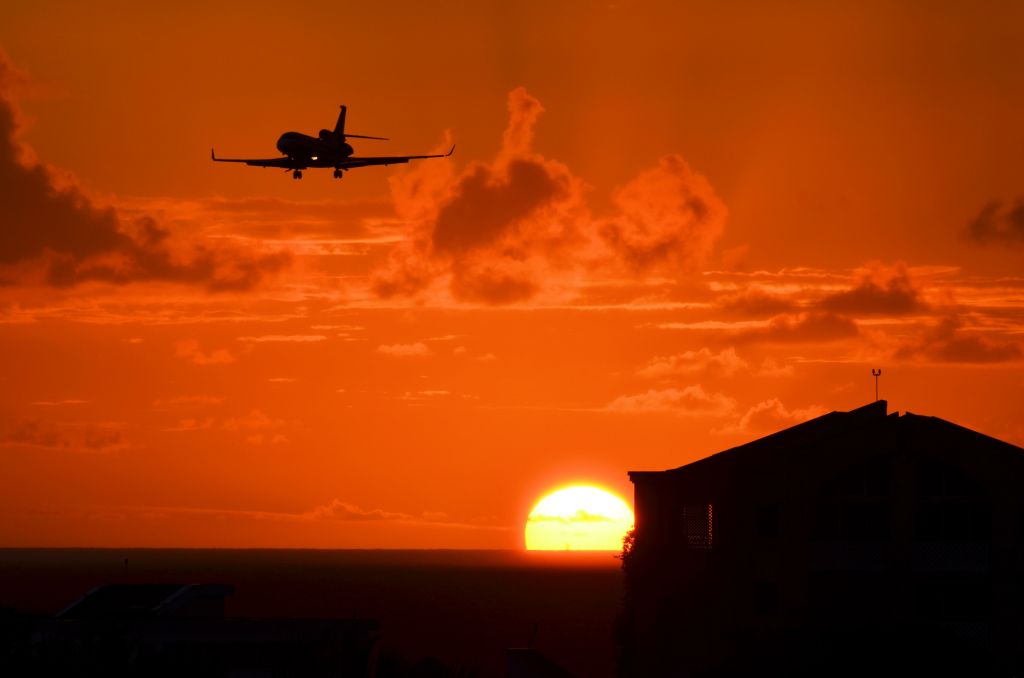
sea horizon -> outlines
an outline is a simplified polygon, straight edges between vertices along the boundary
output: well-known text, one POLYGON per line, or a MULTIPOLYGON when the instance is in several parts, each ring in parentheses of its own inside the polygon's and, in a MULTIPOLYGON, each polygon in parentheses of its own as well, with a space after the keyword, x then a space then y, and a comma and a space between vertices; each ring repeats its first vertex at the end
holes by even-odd
POLYGON ((622 606, 622 564, 611 551, 527 551, 523 549, 385 549, 0 547, 0 609, 41 617, 52 616, 103 584, 227 584, 234 590, 225 600, 225 616, 235 618, 373 619, 381 623, 383 648, 412 658, 436 656, 453 665, 479 667, 484 675, 504 675, 505 649, 532 645, 580 675, 611 676, 613 661, 612 625, 622 606))

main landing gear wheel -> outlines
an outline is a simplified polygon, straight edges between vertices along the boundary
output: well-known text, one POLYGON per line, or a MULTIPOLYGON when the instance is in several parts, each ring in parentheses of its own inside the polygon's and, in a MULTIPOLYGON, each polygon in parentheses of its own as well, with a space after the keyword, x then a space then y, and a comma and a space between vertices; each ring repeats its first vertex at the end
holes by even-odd
POLYGON ((339 179, 343 178, 343 174, 342 170, 338 169, 335 169, 333 175, 334 179, 339 179))
POLYGON ((294 170, 292 175, 294 180, 300 180, 302 177, 302 172, 299 170, 294 170))

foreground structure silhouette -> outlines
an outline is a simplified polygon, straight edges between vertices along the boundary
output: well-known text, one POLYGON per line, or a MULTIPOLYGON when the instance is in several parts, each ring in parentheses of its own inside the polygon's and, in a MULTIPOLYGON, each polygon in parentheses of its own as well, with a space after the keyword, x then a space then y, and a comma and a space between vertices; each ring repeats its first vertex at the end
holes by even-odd
POLYGON ((1024 666, 1024 497, 1024 449, 934 417, 889 413, 884 400, 848 412, 835 412, 676 469, 659 472, 634 471, 636 527, 624 550, 626 605, 618 627, 622 649, 620 674, 634 676, 832 675, 1019 675, 1024 666))
POLYGON ((190 676, 194 678, 230 676, 329 676, 364 677, 374 675, 380 631, 378 621, 358 619, 242 619, 225 617, 225 597, 233 593, 233 587, 224 585, 110 584, 94 588, 50 619, 6 620, 0 666, 12 676, 190 676))

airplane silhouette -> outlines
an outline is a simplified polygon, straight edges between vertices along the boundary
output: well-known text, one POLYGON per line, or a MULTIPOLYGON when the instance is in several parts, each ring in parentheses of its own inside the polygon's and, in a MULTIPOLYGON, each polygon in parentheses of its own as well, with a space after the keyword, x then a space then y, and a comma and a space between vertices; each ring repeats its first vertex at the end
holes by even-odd
POLYGON ((353 168, 378 165, 386 165, 406 163, 410 160, 447 157, 453 153, 455 145, 445 154, 427 155, 360 157, 353 156, 354 150, 347 142, 348 138, 387 140, 387 138, 346 133, 344 129, 347 107, 342 105, 334 130, 323 129, 314 137, 297 132, 286 132, 279 137, 276 147, 285 157, 266 159, 240 159, 218 158, 211 147, 211 157, 213 161, 243 163, 252 166, 281 168, 292 173, 293 179, 302 179, 302 169, 334 167, 334 179, 342 178, 343 172, 353 168))

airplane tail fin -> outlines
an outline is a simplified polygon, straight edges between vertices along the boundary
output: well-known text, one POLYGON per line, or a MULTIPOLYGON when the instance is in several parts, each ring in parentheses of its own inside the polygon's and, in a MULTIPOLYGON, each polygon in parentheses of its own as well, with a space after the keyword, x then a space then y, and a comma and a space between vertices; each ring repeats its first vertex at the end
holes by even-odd
POLYGON ((347 108, 345 105, 341 105, 339 114, 334 131, 334 134, 339 138, 344 139, 345 135, 345 124, 347 108))
POLYGON ((345 133, 345 124, 347 108, 345 105, 342 105, 334 131, 334 137, 343 141, 348 138, 356 138, 378 140, 390 140, 382 137, 345 133))

